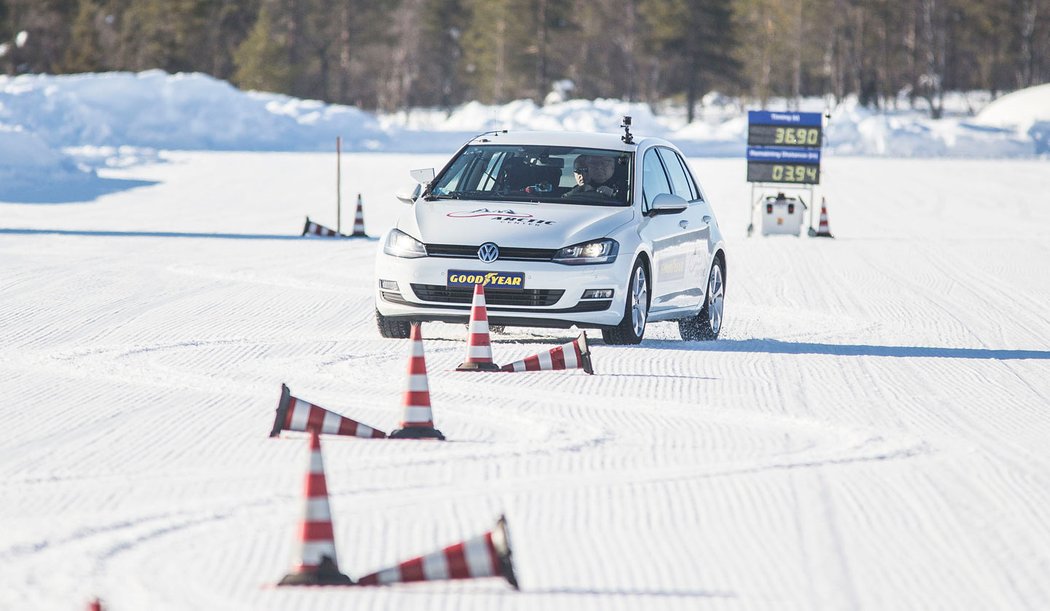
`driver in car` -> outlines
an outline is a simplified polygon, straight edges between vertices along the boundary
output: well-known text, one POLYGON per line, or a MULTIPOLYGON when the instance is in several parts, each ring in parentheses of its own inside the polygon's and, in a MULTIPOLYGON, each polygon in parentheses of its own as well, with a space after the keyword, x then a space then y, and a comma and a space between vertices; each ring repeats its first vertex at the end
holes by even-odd
POLYGON ((577 195, 594 193, 608 197, 617 197, 625 190, 625 185, 613 181, 616 165, 616 158, 605 155, 585 155, 578 155, 573 164, 576 186, 566 193, 566 197, 577 195))

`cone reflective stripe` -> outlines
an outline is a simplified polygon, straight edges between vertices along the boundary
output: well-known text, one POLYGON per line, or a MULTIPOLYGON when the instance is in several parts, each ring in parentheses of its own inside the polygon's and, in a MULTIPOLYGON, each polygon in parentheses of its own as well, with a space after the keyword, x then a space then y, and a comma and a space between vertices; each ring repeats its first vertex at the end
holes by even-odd
POLYGON ((347 237, 340 233, 310 220, 307 216, 302 235, 305 236, 309 234, 325 237, 347 237))
POLYGON ((412 323, 410 335, 410 355, 407 386, 403 398, 403 416, 400 428, 391 432, 389 437, 396 439, 444 439, 443 434, 434 427, 420 323, 412 323))
POLYGON ((357 583, 362 586, 372 586, 423 581, 503 577, 517 590, 518 584, 513 569, 510 541, 505 518, 501 516, 495 528, 489 532, 426 555, 409 560, 363 577, 357 583))
POLYGON ((301 549, 299 560, 293 567, 292 571, 281 580, 278 585, 351 585, 353 581, 339 571, 334 540, 334 531, 332 523, 319 436, 317 429, 311 429, 310 434, 310 455, 309 466, 305 482, 305 507, 300 529, 301 549))
POLYGON ((582 369, 588 374, 594 374, 588 342, 584 331, 576 340, 552 349, 503 366, 499 371, 508 372, 518 372, 552 370, 582 369))
POLYGON ((499 367, 493 361, 484 288, 482 284, 476 284, 473 296, 470 319, 468 327, 467 352, 467 360, 457 367, 457 371, 498 371, 499 367))
POLYGON ((367 237, 364 224, 363 203, 361 194, 358 194, 352 236, 355 237, 367 237))
POLYGON ((815 237, 828 237, 832 238, 835 237, 831 234, 828 221, 826 203, 824 198, 822 196, 821 208, 817 232, 812 235, 815 237))
POLYGON ((286 385, 282 384, 282 391, 270 437, 277 437, 283 430, 305 432, 315 429, 322 434, 349 436, 364 438, 384 438, 388 435, 384 432, 293 396, 286 385))

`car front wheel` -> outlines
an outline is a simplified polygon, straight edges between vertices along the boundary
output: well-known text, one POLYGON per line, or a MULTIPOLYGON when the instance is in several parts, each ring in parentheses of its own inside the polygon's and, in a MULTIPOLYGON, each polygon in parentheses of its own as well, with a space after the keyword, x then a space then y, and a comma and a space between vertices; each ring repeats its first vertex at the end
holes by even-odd
POLYGON ((704 304, 699 313, 695 316, 679 320, 679 331, 683 340, 692 341, 709 341, 717 339, 722 326, 724 309, 724 299, 725 289, 723 263, 719 258, 712 267, 709 275, 704 304))
POLYGON ((633 267, 628 288, 623 319, 616 327, 602 330, 603 339, 607 345, 622 345, 637 344, 641 342, 644 334, 647 321, 649 302, 649 279, 644 264, 639 259, 633 267))
POLYGON ((375 314, 377 326, 381 336, 385 338, 407 339, 410 335, 411 323, 407 321, 392 319, 385 317, 376 309, 375 314))

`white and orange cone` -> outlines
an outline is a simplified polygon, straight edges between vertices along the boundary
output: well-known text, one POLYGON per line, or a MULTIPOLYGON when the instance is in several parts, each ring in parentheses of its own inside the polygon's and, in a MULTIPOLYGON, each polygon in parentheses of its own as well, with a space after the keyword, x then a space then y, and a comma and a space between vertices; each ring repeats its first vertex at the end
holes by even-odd
POLYGON ((351 237, 368 237, 365 231, 363 209, 363 203, 361 194, 358 194, 353 229, 351 237))
POLYGON ((822 197, 818 228, 815 232, 811 229, 810 234, 811 237, 825 237, 832 238, 834 237, 830 231, 828 220, 826 204, 825 198, 822 197))
POLYGON ((594 375, 590 352, 585 332, 581 332, 580 336, 571 342, 556 347, 552 349, 503 366, 499 371, 506 372, 520 372, 554 370, 582 369, 588 374, 594 375))
POLYGON ((457 367, 457 371, 498 371, 499 367, 493 361, 484 288, 482 284, 476 284, 474 289, 468 333, 467 348, 467 359, 457 367))
POLYGON ((326 227, 310 220, 307 216, 302 234, 303 236, 310 235, 314 235, 324 237, 348 237, 334 230, 326 227))
POLYGON ((301 546, 301 553, 291 572, 279 582, 278 586, 297 585, 353 585, 352 580, 339 571, 334 540, 334 532, 328 498, 319 434, 316 429, 312 429, 310 440, 310 457, 308 471, 305 482, 305 508, 300 530, 301 546))
POLYGON ((407 387, 403 397, 403 415, 400 427, 389 434, 390 439, 432 439, 445 440, 444 435, 434 427, 420 323, 413 323, 410 332, 411 350, 408 371, 407 387))
POLYGON ((281 395, 270 437, 277 437, 283 430, 305 432, 317 430, 322 434, 349 436, 375 439, 388 437, 384 432, 293 396, 286 385, 282 384, 281 395))
POLYGON ((456 579, 473 579, 493 577, 504 577, 513 588, 518 589, 518 584, 513 568, 509 535, 505 518, 501 516, 493 530, 435 552, 403 562, 395 566, 362 577, 356 584, 362 586, 389 585, 399 583, 456 579))

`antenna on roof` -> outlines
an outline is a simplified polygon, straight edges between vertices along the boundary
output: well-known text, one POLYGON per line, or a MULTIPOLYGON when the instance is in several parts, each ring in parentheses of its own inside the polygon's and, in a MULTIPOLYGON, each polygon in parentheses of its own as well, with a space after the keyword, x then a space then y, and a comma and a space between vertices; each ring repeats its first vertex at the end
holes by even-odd
POLYGON ((620 139, 626 144, 634 144, 633 136, 630 131, 630 128, 632 123, 632 119, 630 115, 624 115, 621 126, 624 130, 624 134, 620 139))
MULTIPOLYGON (((497 130, 493 130, 480 133, 471 138, 468 142, 480 139, 488 135, 492 135, 496 136, 508 133, 508 129, 499 129, 497 130)), ((489 141, 484 139, 480 142, 487 142, 489 141)))

